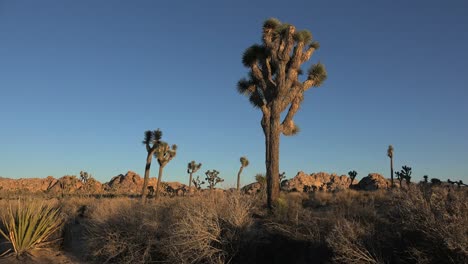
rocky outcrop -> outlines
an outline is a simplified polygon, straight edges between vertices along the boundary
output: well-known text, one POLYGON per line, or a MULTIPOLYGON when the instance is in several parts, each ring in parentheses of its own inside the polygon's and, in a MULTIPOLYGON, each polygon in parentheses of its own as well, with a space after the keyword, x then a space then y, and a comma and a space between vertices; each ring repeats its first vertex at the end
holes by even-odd
MULTIPOLYGON (((104 189, 109 192, 119 194, 141 194, 142 189, 144 180, 141 176, 136 173, 132 171, 128 171, 125 175, 121 174, 112 178, 109 182, 104 184, 104 189)), ((178 196, 185 195, 188 191, 188 187, 184 184, 177 182, 161 182, 160 190, 163 195, 178 196)), ((157 178, 150 177, 148 182, 149 192, 150 196, 156 188, 157 182, 157 178)))
POLYGON ((20 192, 22 191, 34 193, 41 192, 45 192, 54 185, 58 181, 53 176, 49 176, 46 178, 22 178, 18 179, 0 178, 0 190, 4 191, 15 192, 20 192))
POLYGON ((370 173, 369 175, 361 179, 356 187, 361 190, 365 190, 369 191, 373 190, 386 189, 390 188, 391 184, 389 180, 388 180, 383 176, 377 173, 370 173))
MULTIPOLYGON (((282 184, 282 190, 292 192, 294 191, 299 192, 309 192, 322 191, 331 192, 341 190, 348 189, 351 183, 351 180, 348 176, 344 175, 339 176, 335 174, 330 174, 322 172, 317 173, 313 173, 309 175, 301 171, 292 179, 286 180, 282 184)), ((357 183, 356 179, 353 184, 357 183)))
MULTIPOLYGON (((137 194, 141 193, 143 185, 143 178, 136 173, 132 171, 128 171, 125 175, 121 174, 112 178, 109 182, 104 184, 105 190, 111 192, 121 194, 137 194)), ((149 178, 149 186, 156 186, 157 179, 153 178, 149 178)))

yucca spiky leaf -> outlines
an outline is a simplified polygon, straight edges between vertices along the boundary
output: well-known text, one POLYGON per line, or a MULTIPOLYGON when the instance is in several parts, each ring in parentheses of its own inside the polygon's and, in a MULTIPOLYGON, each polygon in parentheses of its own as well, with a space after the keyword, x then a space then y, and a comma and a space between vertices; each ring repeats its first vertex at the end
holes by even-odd
POLYGON ((260 96, 258 92, 254 92, 256 93, 252 93, 249 98, 249 102, 256 108, 259 108, 263 106, 264 104, 263 98, 260 96))
POLYGON ((282 35, 286 33, 292 25, 287 23, 283 23, 285 24, 282 24, 275 29, 276 34, 282 35))
POLYGON ((319 63, 312 65, 308 72, 309 76, 309 79, 313 80, 314 82, 313 86, 317 87, 321 86, 326 79, 327 77, 327 72, 324 65, 319 62, 319 63))
POLYGON ((308 46, 314 48, 316 50, 318 50, 320 47, 320 45, 318 41, 312 41, 310 45, 308 46))
POLYGON ((247 167, 249 164, 249 160, 247 159, 248 158, 244 156, 240 158, 240 162, 242 167, 247 167))
POLYGON ((160 141, 162 137, 162 131, 160 129, 156 129, 158 130, 153 131, 153 139, 156 141, 160 141))
POLYGON ((152 131, 148 130, 149 131, 145 131, 144 134, 144 140, 141 142, 144 144, 150 144, 152 141, 153 135, 152 131))
POLYGON ((41 204, 35 201, 27 201, 29 202, 18 201, 17 207, 14 210, 11 204, 8 211, 2 216, 2 221, 4 229, 0 229, 0 234, 4 236, 11 244, 17 256, 22 255, 37 247, 44 242, 56 231, 61 228, 63 223, 62 219, 59 215, 59 209, 48 205, 41 204))
POLYGON ((249 89, 253 83, 252 81, 245 79, 247 78, 242 78, 242 79, 238 81, 237 88, 237 89, 240 94, 249 95, 251 92, 250 93, 249 89))
POLYGON ((310 31, 306 30, 301 30, 303 31, 296 32, 294 35, 294 40, 298 42, 302 42, 306 44, 308 44, 312 39, 312 35, 310 31))
POLYGON ((281 25, 281 23, 278 19, 274 18, 270 18, 266 20, 263 25, 264 28, 268 28, 275 29, 281 25))
POLYGON ((254 64, 258 61, 265 57, 265 49, 262 45, 254 44, 245 50, 242 58, 242 62, 245 67, 249 67, 254 64))
POLYGON ((392 156, 393 158, 393 153, 394 149, 392 145, 389 145, 388 149, 387 150, 387 156, 391 158, 392 156))

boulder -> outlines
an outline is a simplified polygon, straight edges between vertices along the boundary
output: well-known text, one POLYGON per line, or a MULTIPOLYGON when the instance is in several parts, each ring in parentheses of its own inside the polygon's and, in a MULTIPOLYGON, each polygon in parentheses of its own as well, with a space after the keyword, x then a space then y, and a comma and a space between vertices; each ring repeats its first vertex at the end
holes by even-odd
MULTIPOLYGON (((341 190, 348 189, 351 183, 351 180, 348 176, 344 175, 339 176, 335 174, 330 174, 322 172, 317 173, 313 173, 309 175, 301 171, 294 178, 284 181, 281 186, 282 190, 292 192, 311 192, 320 191, 331 192, 341 190)), ((357 183, 356 179, 353 184, 357 183)))
POLYGON ((377 173, 370 173, 369 175, 365 177, 360 180, 357 186, 358 189, 368 191, 382 189, 386 189, 390 188, 391 185, 389 180, 388 180, 383 176, 377 173))

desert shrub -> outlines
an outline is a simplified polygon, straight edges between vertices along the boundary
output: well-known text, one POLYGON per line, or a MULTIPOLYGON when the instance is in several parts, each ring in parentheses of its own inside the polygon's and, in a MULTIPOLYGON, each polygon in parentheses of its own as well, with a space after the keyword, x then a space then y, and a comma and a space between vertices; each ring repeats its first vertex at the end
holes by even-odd
POLYGON ((3 208, 7 208, 1 215, 2 225, 0 229, 0 235, 1 233, 10 244, 17 257, 30 253, 31 250, 42 247, 51 242, 49 239, 63 226, 63 219, 60 214, 60 209, 51 203, 39 202, 35 200, 31 200, 27 201, 23 200, 19 200, 16 202, 11 202, 3 208))
POLYGON ((467 196, 466 192, 441 188, 418 188, 410 185, 407 190, 396 189, 387 193, 387 198, 376 198, 367 200, 374 202, 366 205, 358 201, 364 197, 359 196, 349 205, 335 212, 335 218, 332 230, 327 236, 326 240, 328 245, 334 253, 334 261, 340 263, 380 263, 384 260, 401 263, 468 263, 468 209, 467 196))
POLYGON ((97 202, 89 206, 89 210, 85 224, 85 238, 89 259, 102 263, 146 263, 154 261, 158 259, 157 244, 160 231, 159 207, 149 204, 142 204, 138 202, 127 199, 106 199, 97 202))
POLYGON ((333 249, 334 253, 333 259, 335 263, 384 263, 376 253, 373 246, 375 235, 373 225, 346 219, 341 219, 337 221, 332 230, 328 235, 326 239, 328 245, 333 249))
POLYGON ((390 209, 389 216, 390 220, 394 223, 393 230, 397 230, 401 235, 401 243, 404 248, 404 253, 399 257, 409 261, 413 260, 421 262, 424 260, 430 263, 468 263, 468 205, 467 201, 468 197, 467 192, 460 190, 450 190, 434 187, 429 194, 420 188, 413 188, 408 192, 395 192, 395 206, 390 209))
POLYGON ((181 200, 172 216, 173 222, 168 229, 167 236, 162 244, 164 245, 164 251, 170 263, 226 263, 237 253, 243 236, 247 231, 252 223, 251 212, 252 203, 246 196, 235 193, 229 194, 223 194, 223 197, 219 198, 220 195, 215 193, 209 193, 204 196, 195 197, 192 199, 181 200))

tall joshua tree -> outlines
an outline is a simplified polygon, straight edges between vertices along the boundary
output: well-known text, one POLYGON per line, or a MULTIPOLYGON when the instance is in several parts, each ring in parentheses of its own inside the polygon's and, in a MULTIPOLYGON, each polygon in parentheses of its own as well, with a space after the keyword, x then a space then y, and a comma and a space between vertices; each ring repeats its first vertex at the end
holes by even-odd
POLYGON ((144 135, 144 139, 142 143, 146 146, 147 154, 145 170, 143 187, 142 192, 142 200, 145 202, 148 189, 148 184, 150 173, 150 169, 153 155, 159 147, 161 143, 162 133, 163 132, 158 129, 156 130, 150 131, 152 130, 145 131, 144 135))
POLYGON ((244 168, 248 166, 249 164, 249 159, 248 161, 247 157, 244 156, 240 158, 241 167, 240 167, 237 177, 237 191, 240 191, 240 176, 244 168))
POLYGON ((387 155, 390 159, 390 163, 391 177, 391 186, 394 187, 394 181, 393 174, 394 176, 393 163, 393 154, 394 150, 392 145, 389 145, 388 149, 387 150, 387 155))
POLYGON ((159 188, 161 181, 164 167, 176 156, 177 149, 177 145, 175 145, 169 146, 169 144, 165 142, 160 142, 160 143, 155 152, 154 151, 154 156, 157 160, 159 165, 158 179, 155 192, 155 199, 158 199, 160 191, 159 188))
POLYGON ((319 47, 318 42, 312 40, 312 35, 308 30, 297 31, 293 25, 282 23, 276 19, 272 18, 265 21, 263 25, 262 44, 255 44, 246 49, 243 55, 242 62, 249 70, 248 78, 244 78, 239 81, 237 86, 239 93, 247 96, 252 105, 262 111, 261 125, 265 136, 266 153, 265 158, 267 177, 267 200, 269 208, 274 207, 279 197, 279 160, 280 138, 281 134, 288 136, 296 134, 299 130, 293 119, 304 99, 304 92, 313 87, 319 87, 327 77, 326 69, 320 62, 311 66, 304 81, 300 81, 298 76, 302 74, 301 65, 308 61, 312 55, 319 47), (281 122, 281 114, 288 109, 284 118, 281 122))
POLYGON ((192 178, 193 173, 195 173, 200 169, 202 165, 201 163, 197 164, 196 163, 196 162, 192 160, 187 166, 187 172, 189 175, 189 193, 191 192, 192 178))

